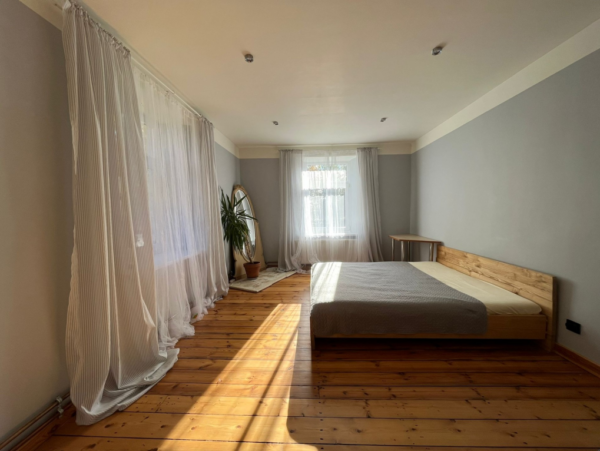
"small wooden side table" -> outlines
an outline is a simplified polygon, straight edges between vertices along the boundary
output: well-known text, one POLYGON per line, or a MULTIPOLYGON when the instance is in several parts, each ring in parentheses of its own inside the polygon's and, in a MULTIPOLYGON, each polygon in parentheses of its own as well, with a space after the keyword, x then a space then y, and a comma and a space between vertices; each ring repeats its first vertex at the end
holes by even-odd
POLYGON ((430 243, 429 260, 433 261, 434 250, 434 246, 442 243, 441 241, 410 234, 406 234, 404 235, 388 235, 392 240, 392 261, 394 261, 395 255, 395 242, 398 241, 401 243, 401 261, 410 261, 411 257, 411 243, 417 242, 418 243, 430 243))

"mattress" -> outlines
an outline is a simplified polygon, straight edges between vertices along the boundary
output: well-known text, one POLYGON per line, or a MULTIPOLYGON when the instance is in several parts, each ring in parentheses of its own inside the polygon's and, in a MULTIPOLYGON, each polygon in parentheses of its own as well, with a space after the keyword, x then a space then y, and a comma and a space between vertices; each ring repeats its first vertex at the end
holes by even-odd
POLYGON ((538 315, 542 309, 535 303, 489 283, 473 278, 435 262, 399 262, 347 263, 333 262, 316 264, 312 266, 310 309, 312 335, 319 337, 329 337, 339 335, 385 334, 408 335, 423 333, 429 334, 480 335, 486 333, 488 318, 493 315, 538 315))
POLYGON ((533 315, 541 313, 541 309, 539 305, 518 295, 486 282, 469 276, 447 267, 438 262, 411 262, 410 264, 425 273, 433 277, 448 286, 481 301, 486 307, 488 315, 533 315))
POLYGON ((313 265, 311 272, 311 330, 315 337, 364 334, 416 334, 420 333, 477 335, 486 333, 488 320, 487 309, 481 301, 449 286, 406 262, 344 263, 332 262, 313 265))

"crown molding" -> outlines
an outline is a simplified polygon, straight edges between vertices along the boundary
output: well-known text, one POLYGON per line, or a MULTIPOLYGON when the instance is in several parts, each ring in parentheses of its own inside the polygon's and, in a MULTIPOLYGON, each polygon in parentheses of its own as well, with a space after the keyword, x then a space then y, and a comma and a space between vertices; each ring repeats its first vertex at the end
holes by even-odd
POLYGON ((339 150, 337 151, 352 150, 361 147, 379 147, 379 155, 408 155, 412 153, 414 145, 413 141, 396 141, 394 142, 370 143, 344 144, 306 145, 277 145, 255 146, 240 146, 239 151, 240 159, 260 159, 279 158, 279 149, 328 150, 339 150))
POLYGON ((430 144, 501 104, 588 55, 600 48, 600 20, 598 20, 555 48, 508 79, 447 120, 416 140, 415 152, 430 144))
POLYGON ((62 30, 62 7, 64 3, 64 0, 19 0, 22 3, 60 30, 62 30))
POLYGON ((240 157, 240 152, 237 146, 228 138, 221 132, 213 126, 213 131, 215 143, 216 142, 232 154, 239 159, 240 157))

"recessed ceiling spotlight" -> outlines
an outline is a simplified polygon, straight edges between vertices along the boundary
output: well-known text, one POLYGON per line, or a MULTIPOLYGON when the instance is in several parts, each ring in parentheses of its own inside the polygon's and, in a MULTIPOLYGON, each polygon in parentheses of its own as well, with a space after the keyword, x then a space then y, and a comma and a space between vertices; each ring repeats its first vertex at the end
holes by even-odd
POLYGON ((277 121, 273 121, 273 124, 277 126, 278 124, 279 126, 279 122, 277 121))
POLYGON ((384 117, 380 119, 380 122, 385 122, 387 119, 387 117, 384 117))
POLYGON ((436 46, 436 47, 432 49, 432 55, 435 56, 439 55, 442 52, 443 48, 442 46, 436 46))
POLYGON ((246 62, 251 63, 255 60, 254 59, 253 55, 248 53, 244 55, 245 59, 246 62))

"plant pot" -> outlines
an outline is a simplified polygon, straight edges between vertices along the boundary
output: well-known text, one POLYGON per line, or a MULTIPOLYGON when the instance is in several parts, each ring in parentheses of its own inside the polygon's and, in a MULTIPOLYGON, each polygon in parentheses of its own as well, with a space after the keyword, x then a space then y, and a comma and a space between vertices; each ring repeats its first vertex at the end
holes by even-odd
POLYGON ((243 265, 248 279, 254 279, 258 277, 259 276, 260 268, 260 262, 253 262, 251 263, 246 263, 243 265))

